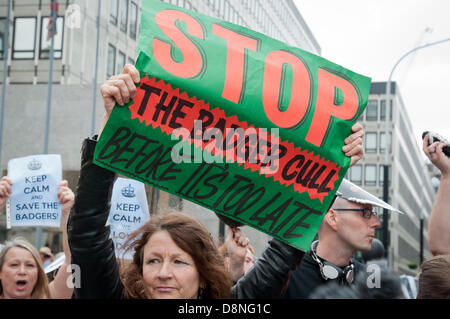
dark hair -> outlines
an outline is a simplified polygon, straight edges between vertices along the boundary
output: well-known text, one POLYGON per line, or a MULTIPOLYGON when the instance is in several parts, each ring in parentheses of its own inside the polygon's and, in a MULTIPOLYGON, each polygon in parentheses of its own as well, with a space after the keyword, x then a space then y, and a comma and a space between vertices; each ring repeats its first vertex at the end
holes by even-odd
POLYGON ((417 299, 437 299, 450 298, 450 255, 438 255, 422 263, 418 284, 418 292, 417 299))
POLYGON ((176 245, 192 257, 201 279, 206 285, 203 297, 208 299, 229 298, 232 284, 232 282, 227 271, 224 266, 223 258, 219 253, 217 247, 205 226, 196 219, 190 216, 176 212, 170 212, 158 216, 154 216, 143 226, 131 235, 129 240, 125 244, 128 250, 134 249, 133 261, 122 268, 121 276, 125 291, 124 298, 146 298, 143 280, 143 261, 144 247, 152 235, 159 231, 167 231, 176 245))

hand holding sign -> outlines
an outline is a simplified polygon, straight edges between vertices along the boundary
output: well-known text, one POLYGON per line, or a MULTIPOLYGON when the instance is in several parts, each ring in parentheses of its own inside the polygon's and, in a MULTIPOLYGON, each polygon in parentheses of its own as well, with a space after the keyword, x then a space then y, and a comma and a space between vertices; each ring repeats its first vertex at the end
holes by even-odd
POLYGON ((116 76, 113 76, 108 80, 101 86, 100 91, 104 101, 105 113, 99 135, 100 136, 101 132, 109 117, 116 103, 122 106, 126 103, 128 103, 130 99, 134 98, 136 93, 136 87, 134 83, 140 83, 140 77, 139 72, 132 64, 126 64, 123 69, 122 73, 116 76))
POLYGON ((59 203, 62 204, 62 213, 63 217, 67 218, 74 203, 74 199, 75 197, 73 192, 68 186, 68 181, 66 180, 62 180, 58 185, 58 191, 57 195, 59 203))
POLYGON ((364 132, 362 127, 359 123, 355 123, 352 127, 352 131, 353 133, 344 140, 345 145, 342 147, 343 153, 344 151, 345 156, 351 157, 351 162, 349 167, 350 167, 357 163, 363 157, 364 153, 364 149, 362 145, 362 137, 364 136, 364 132))
POLYGON ((10 205, 7 211, 7 227, 27 227, 31 226, 54 227, 60 227, 61 205, 58 203, 57 188, 61 180, 62 171, 61 158, 59 154, 48 154, 46 155, 36 155, 12 159, 8 163, 8 177, 12 180, 11 188, 10 205))
POLYGON ((227 261, 228 265, 227 266, 231 276, 232 280, 236 282, 238 279, 244 275, 244 267, 245 259, 247 252, 247 248, 249 244, 249 239, 245 235, 240 228, 234 228, 228 227, 228 235, 225 243, 227 251, 228 260, 227 261))
POLYGON ((11 179, 6 176, 3 176, 0 181, 0 211, 3 210, 4 207, 6 203, 6 201, 10 196, 12 191, 11 188, 12 183, 11 179))

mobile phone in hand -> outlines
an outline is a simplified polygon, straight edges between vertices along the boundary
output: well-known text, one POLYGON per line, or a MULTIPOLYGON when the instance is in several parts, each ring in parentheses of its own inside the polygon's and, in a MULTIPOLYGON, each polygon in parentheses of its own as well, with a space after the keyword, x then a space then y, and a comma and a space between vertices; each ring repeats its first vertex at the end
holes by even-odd
POLYGON ((430 145, 435 142, 440 141, 441 141, 449 145, 443 148, 443 151, 446 156, 450 157, 450 141, 445 138, 437 133, 430 131, 424 131, 422 135, 422 139, 424 139, 427 134, 429 136, 428 145, 430 145))

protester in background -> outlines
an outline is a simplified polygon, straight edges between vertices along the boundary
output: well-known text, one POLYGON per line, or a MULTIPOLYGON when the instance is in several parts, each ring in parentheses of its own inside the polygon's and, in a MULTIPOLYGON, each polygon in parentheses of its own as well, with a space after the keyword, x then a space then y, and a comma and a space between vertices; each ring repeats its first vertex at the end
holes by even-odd
MULTIPOLYGON (((206 298, 220 298, 229 296, 221 294, 213 295, 211 291, 221 291, 227 285, 225 280, 221 287, 209 287, 198 260, 194 252, 190 253, 190 247, 205 246, 204 242, 185 241, 184 237, 176 238, 166 230, 151 232, 150 224, 141 228, 139 236, 146 239, 138 242, 139 253, 135 253, 133 261, 136 277, 131 279, 132 285, 125 275, 121 280, 112 242, 109 238, 109 227, 105 226, 108 215, 109 194, 115 177, 114 173, 93 164, 93 157, 97 137, 86 139, 83 144, 80 176, 75 203, 70 218, 68 231, 73 263, 81 267, 81 288, 75 288, 76 296, 82 298, 121 298, 125 297, 148 298, 198 298, 203 296, 201 288, 204 288, 206 298), (181 278, 178 282, 170 270, 175 267, 185 267, 189 269, 190 276, 181 278), (155 272, 145 270, 156 265, 158 268, 155 277, 150 276, 155 272), (189 282, 193 290, 180 290, 189 282), (173 256, 183 256, 185 260, 179 260, 173 256)), ((232 287, 230 295, 233 298, 264 298, 279 297, 289 277, 289 273, 299 265, 303 257, 304 253, 273 238, 253 268, 232 287)), ((136 83, 140 82, 140 74, 134 66, 127 64, 120 75, 111 77, 100 89, 104 101, 105 111, 99 137, 116 103, 123 105, 136 95, 136 83)), ((353 133, 345 140, 344 155, 351 157, 351 165, 363 156, 362 141, 363 132, 361 125, 355 124, 352 129, 353 133)), ((210 250, 212 256, 206 256, 210 263, 216 263, 216 256, 220 256, 216 246, 207 250, 197 248, 200 253, 207 254, 210 250)), ((191 232, 191 228, 183 226, 185 233, 191 232)), ((227 273, 220 258, 225 279, 227 273)))
POLYGON ((38 252, 29 242, 22 238, 16 238, 6 244, 0 254, 0 298, 5 299, 47 299, 52 297, 47 278, 43 270, 43 266, 38 252))
POLYGON ((361 254, 364 264, 376 264, 382 267, 388 268, 388 264, 385 253, 385 249, 383 244, 379 239, 375 238, 373 238, 370 250, 365 250, 361 251, 361 254))
POLYGON ((441 178, 439 186, 431 213, 428 228, 428 241, 429 247, 433 255, 446 255, 450 254, 450 172, 450 157, 446 156, 443 151, 443 148, 450 145, 443 142, 435 142, 428 146, 429 137, 427 134, 423 141, 423 151, 430 160, 441 172, 441 178))
POLYGON ((228 270, 233 281, 236 282, 254 265, 254 250, 249 241, 240 228, 233 228, 228 225, 228 234, 224 243, 219 247, 219 251, 223 257, 225 266, 228 270))
POLYGON ((318 240, 313 242, 300 267, 292 273, 287 291, 284 297, 290 299, 307 298, 321 285, 337 281, 339 285, 350 285, 358 274, 365 271, 364 265, 353 258, 356 251, 370 250, 375 231, 381 225, 373 206, 378 206, 393 210, 396 209, 363 190, 349 181, 344 179, 338 190, 336 199, 325 215, 318 232, 318 240))
MULTIPOLYGON (((0 254, 0 298, 10 299, 11 298, 45 298, 66 299, 71 298, 73 291, 73 286, 68 286, 68 281, 70 281, 72 276, 72 272, 70 268, 70 250, 68 245, 67 232, 67 224, 69 213, 74 201, 74 195, 72 191, 68 186, 68 182, 64 180, 58 184, 58 200, 62 207, 61 226, 63 233, 63 248, 66 255, 65 262, 53 281, 49 284, 45 274, 43 264, 39 253, 29 242, 22 238, 18 238, 6 243, 0 254)), ((12 182, 9 178, 3 177, 0 182, 0 204, 5 202, 12 192, 11 186, 12 182)))
POLYGON ((247 247, 244 263, 244 274, 246 274, 254 265, 256 261, 255 251, 253 246, 250 243, 247 247))
POLYGON ((42 260, 44 269, 50 264, 54 261, 54 256, 52 253, 50 248, 45 246, 42 246, 39 251, 41 259, 42 260))
POLYGON ((450 255, 438 255, 422 263, 419 278, 417 299, 450 299, 450 255))
POLYGON ((310 299, 404 299, 404 298, 399 277, 390 272, 385 268, 381 268, 379 275, 379 286, 373 286, 371 275, 362 271, 357 275, 353 284, 349 286, 343 286, 337 282, 334 281, 329 284, 320 286, 310 295, 310 299))

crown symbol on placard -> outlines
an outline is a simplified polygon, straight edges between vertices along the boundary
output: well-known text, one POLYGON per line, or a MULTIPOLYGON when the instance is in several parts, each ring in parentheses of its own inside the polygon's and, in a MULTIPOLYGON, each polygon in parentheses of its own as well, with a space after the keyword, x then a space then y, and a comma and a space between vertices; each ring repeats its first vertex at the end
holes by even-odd
POLYGON ((28 163, 28 165, 27 166, 29 170, 37 170, 41 168, 42 164, 42 163, 34 158, 28 163))
POLYGON ((124 197, 135 197, 134 189, 131 185, 130 183, 130 185, 123 188, 121 192, 124 197))

